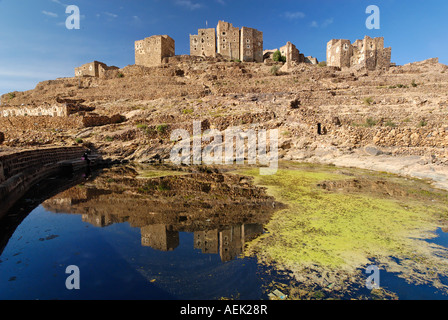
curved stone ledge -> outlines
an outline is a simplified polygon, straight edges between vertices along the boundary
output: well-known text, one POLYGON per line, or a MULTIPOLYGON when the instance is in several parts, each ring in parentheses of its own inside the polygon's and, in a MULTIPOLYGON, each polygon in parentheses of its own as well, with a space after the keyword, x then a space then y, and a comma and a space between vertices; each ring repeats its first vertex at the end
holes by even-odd
POLYGON ((84 167, 88 164, 80 159, 86 150, 84 147, 61 147, 54 148, 31 150, 24 151, 2 155, 0 155, 0 218, 2 218, 15 202, 26 193, 29 188, 40 180, 44 178, 60 172, 70 166, 71 160, 74 164, 74 168, 84 167))

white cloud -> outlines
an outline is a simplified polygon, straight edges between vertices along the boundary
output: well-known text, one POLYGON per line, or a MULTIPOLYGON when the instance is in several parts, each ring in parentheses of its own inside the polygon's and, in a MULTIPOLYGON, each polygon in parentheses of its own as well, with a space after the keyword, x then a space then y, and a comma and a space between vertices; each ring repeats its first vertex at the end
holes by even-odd
POLYGON ((175 3, 180 6, 184 7, 190 10, 194 10, 202 8, 202 4, 198 3, 194 3, 190 0, 176 0, 176 2, 175 3))
POLYGON ((58 17, 58 14, 51 12, 43 10, 42 13, 47 16, 49 17, 53 17, 54 18, 58 17))
POLYGON ((297 19, 301 19, 305 18, 305 14, 304 13, 299 11, 295 12, 291 12, 287 11, 289 12, 285 12, 284 15, 285 18, 293 20, 297 19))
POLYGON ((310 25, 310 27, 317 28, 325 28, 332 24, 334 22, 334 18, 330 18, 325 20, 320 24, 316 21, 312 21, 310 25))
POLYGON ((65 7, 69 6, 68 5, 63 3, 59 0, 50 0, 53 2, 65 7))
POLYGON ((322 24, 321 27, 324 28, 328 26, 334 22, 334 19, 332 18, 328 18, 330 19, 326 19, 322 24))
POLYGON ((104 12, 104 14, 112 18, 116 18, 119 16, 116 14, 108 12, 104 12))

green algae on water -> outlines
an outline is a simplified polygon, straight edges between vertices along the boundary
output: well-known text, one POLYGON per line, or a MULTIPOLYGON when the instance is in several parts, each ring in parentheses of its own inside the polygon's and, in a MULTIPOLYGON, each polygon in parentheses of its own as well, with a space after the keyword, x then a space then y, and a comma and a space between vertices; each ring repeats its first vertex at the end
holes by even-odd
MULTIPOLYGON (((248 244, 246 255, 257 255, 259 260, 293 271, 299 278, 304 279, 303 270, 316 270, 320 273, 336 272, 353 273, 374 261, 385 269, 398 274, 410 282, 421 284, 430 284, 436 287, 447 289, 439 280, 440 275, 448 275, 447 249, 425 240, 435 237, 434 231, 448 219, 448 208, 447 193, 440 191, 430 191, 427 185, 419 181, 409 180, 383 174, 352 170, 347 174, 333 167, 310 167, 297 165, 279 169, 276 175, 260 176, 257 169, 249 169, 239 173, 254 177, 256 184, 267 188, 269 194, 287 205, 287 209, 278 211, 266 226, 266 233, 248 244)), ((337 282, 336 278, 326 281, 337 282)))

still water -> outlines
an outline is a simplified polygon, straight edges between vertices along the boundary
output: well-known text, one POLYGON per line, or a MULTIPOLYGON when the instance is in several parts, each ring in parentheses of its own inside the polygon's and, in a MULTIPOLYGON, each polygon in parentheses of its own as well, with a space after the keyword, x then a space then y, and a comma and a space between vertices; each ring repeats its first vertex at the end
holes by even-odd
MULTIPOLYGON (((273 268, 259 263, 255 257, 244 257, 244 250, 247 243, 263 234, 265 225, 283 205, 267 195, 265 189, 254 186, 245 176, 215 172, 190 173, 128 166, 104 169, 93 173, 47 179, 31 189, 29 193, 11 209, 10 214, 0 224, 0 299, 149 299, 156 300, 199 299, 208 300, 224 298, 250 300, 268 299, 276 289, 292 286, 301 287, 285 272, 277 272, 273 268), (66 281, 70 274, 65 272, 68 266, 78 266, 80 273, 80 290, 67 290, 66 281)), ((448 299, 444 293, 430 286, 410 284, 393 273, 382 270, 380 284, 402 299, 448 299)), ((436 237, 428 241, 448 247, 448 235, 439 228, 436 237)), ((360 283, 354 297, 367 296, 371 293, 360 283)))
POLYGON ((3 227, 11 234, 3 241, 4 247, 0 257, 0 299, 218 299, 222 298, 245 299, 268 299, 265 287, 274 276, 267 277, 268 270, 257 263, 256 259, 242 257, 245 243, 263 232, 263 223, 274 210, 264 208, 268 202, 270 207, 274 201, 248 185, 233 186, 233 178, 220 175, 206 175, 202 178, 169 177, 149 179, 138 179, 137 173, 130 169, 114 168, 90 177, 53 178, 42 182, 11 210, 13 223, 3 227), (76 265, 80 272, 80 290, 70 290, 66 289, 66 267, 76 265), (245 198, 248 194, 258 198, 253 204, 245 198), (47 200, 48 194, 55 194, 47 200))

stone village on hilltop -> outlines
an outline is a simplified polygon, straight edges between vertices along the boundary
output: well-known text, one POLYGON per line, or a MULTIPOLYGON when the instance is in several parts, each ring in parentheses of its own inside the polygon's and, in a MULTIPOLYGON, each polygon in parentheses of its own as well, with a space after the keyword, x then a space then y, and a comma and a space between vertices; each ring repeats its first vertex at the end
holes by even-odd
MULTIPOLYGON (((310 56, 306 57, 290 42, 278 49, 263 50, 263 32, 255 29, 246 27, 238 28, 227 22, 219 21, 216 29, 214 28, 199 29, 197 35, 190 35, 190 56, 219 57, 233 61, 262 63, 271 58, 275 51, 279 50, 286 59, 286 64, 297 63, 303 63, 318 64, 317 59, 310 56)), ((327 65, 340 68, 365 68, 369 70, 383 69, 388 70, 391 64, 391 48, 384 48, 384 38, 371 38, 367 36, 362 40, 356 40, 353 44, 349 40, 339 39, 331 39, 327 45, 327 65)), ((156 35, 135 42, 135 64, 147 67, 156 67, 168 62, 168 58, 175 56, 175 41, 167 35, 156 35)), ((100 77, 108 70, 118 69, 118 67, 110 66, 98 61, 93 61, 75 69, 75 76, 85 76, 100 77)))
MULTIPOLYGON (((255 29, 246 27, 238 28, 227 22, 219 21, 216 29, 214 28, 199 29, 197 35, 190 35, 190 55, 183 58, 203 57, 218 58, 228 61, 260 63, 266 63, 273 62, 273 54, 278 50, 285 59, 285 64, 279 71, 287 71, 291 66, 302 63, 318 65, 318 60, 314 57, 302 55, 295 45, 290 42, 278 49, 264 50, 263 43, 263 32, 255 29)), ((384 38, 371 38, 367 36, 362 40, 356 40, 353 44, 349 40, 335 39, 328 42, 327 46, 326 65, 340 69, 349 68, 356 68, 370 70, 388 70, 391 65, 391 48, 384 48, 384 38)), ((169 63, 175 56, 175 41, 167 35, 155 35, 135 42, 135 66, 158 67, 169 63)), ((59 103, 36 106, 23 105, 19 106, 9 106, 3 102, 0 116, 4 117, 25 116, 41 116, 64 117, 82 110, 65 101, 56 101, 59 103)), ((109 71, 120 70, 115 66, 107 66, 104 62, 94 61, 75 68, 75 76, 79 78, 84 77, 106 78, 109 71)), ((93 123, 99 125, 110 123, 111 119, 107 117, 88 117, 84 116, 82 121, 89 125, 93 123)))

